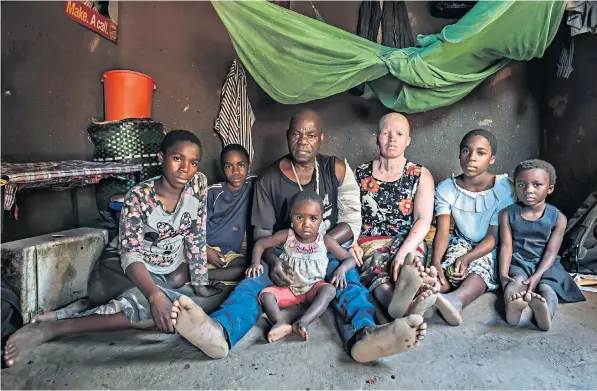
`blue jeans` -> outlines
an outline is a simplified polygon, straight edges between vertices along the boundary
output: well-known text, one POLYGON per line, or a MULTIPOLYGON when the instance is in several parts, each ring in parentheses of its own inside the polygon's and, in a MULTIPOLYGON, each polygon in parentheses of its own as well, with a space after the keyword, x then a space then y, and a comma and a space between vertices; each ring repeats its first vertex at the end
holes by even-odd
MULTIPOLYGON (((270 279, 268 266, 262 262, 265 271, 259 277, 243 279, 229 297, 215 313, 209 315, 220 323, 226 331, 230 347, 232 347, 245 336, 254 325, 262 312, 258 299, 259 292, 265 288, 274 285, 270 279)), ((360 283, 359 274, 353 269, 346 273, 347 287, 337 291, 336 297, 331 304, 337 313, 336 320, 342 339, 345 344, 353 337, 356 332, 369 325, 375 325, 373 316, 375 311, 373 306, 368 300, 369 291, 360 283)), ((326 281, 329 281, 340 263, 332 254, 328 253, 329 262, 326 273, 326 281)))

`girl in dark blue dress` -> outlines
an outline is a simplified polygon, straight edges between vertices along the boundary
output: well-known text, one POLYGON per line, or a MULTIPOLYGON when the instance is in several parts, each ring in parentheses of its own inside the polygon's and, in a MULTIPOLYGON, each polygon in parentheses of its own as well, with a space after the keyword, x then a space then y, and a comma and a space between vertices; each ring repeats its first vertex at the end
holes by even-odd
POLYGON ((521 162, 516 168, 514 174, 515 186, 518 202, 500 212, 499 220, 501 241, 499 257, 500 277, 506 304, 506 321, 512 325, 518 325, 523 311, 528 305, 533 312, 538 327, 542 330, 548 331, 559 301, 566 302, 576 302, 586 300, 570 275, 562 267, 558 254, 567 222, 565 216, 555 207, 545 202, 546 197, 553 192, 556 179, 555 169, 547 162, 536 159, 521 162))

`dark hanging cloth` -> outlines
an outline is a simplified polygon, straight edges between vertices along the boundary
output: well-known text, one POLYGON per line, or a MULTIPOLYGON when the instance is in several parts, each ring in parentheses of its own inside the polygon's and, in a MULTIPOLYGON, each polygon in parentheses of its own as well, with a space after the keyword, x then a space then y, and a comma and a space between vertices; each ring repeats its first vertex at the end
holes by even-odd
POLYGON ((557 77, 567 79, 573 71, 572 62, 574 54, 574 37, 567 37, 563 39, 560 46, 561 50, 557 65, 557 77))
POLYGON ((579 1, 575 0, 568 2, 567 11, 568 11, 567 22, 570 31, 568 37, 562 41, 561 47, 561 51, 557 66, 557 77, 564 78, 568 78, 573 70, 572 64, 574 53, 574 36, 588 32, 593 34, 597 34, 597 1, 589 1, 585 0, 579 1))
MULTIPOLYGON (((382 45, 395 48, 404 48, 416 46, 415 45, 405 3, 402 1, 393 1, 376 0, 372 1, 362 1, 359 9, 359 13, 357 25, 357 35, 382 45)), ((365 88, 365 84, 363 83, 351 89, 350 92, 358 96, 363 95, 365 88)))
POLYGON ((359 9, 359 15, 357 29, 357 35, 386 46, 396 48, 402 48, 411 47, 415 45, 408 17, 406 6, 403 1, 383 1, 383 8, 380 4, 380 1, 363 1, 359 9), (378 40, 380 26, 381 22, 381 41, 378 40))
POLYGON ((431 1, 430 12, 432 16, 437 18, 452 19, 459 19, 463 17, 471 8, 473 8, 477 1, 431 1))
POLYGON ((597 34, 597 2, 584 0, 585 1, 579 1, 575 0, 573 1, 569 1, 567 8, 568 12, 567 23, 570 27, 570 35, 573 36, 588 32, 593 34, 597 34))

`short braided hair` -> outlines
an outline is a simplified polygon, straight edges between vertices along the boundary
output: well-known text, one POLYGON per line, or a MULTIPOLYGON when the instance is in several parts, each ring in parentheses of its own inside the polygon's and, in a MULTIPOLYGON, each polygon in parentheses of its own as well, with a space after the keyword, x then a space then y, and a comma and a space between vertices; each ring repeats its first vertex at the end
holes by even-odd
POLYGON ((555 185, 557 177, 555 169, 552 164, 546 161, 539 159, 531 159, 520 162, 514 170, 514 182, 516 180, 517 175, 523 171, 534 169, 541 169, 547 172, 549 179, 550 185, 555 185))
POLYGON ((474 136, 480 136, 485 138, 488 142, 490 146, 491 150, 491 156, 495 156, 497 152, 498 146, 497 138, 490 132, 486 130, 482 129, 475 129, 468 132, 462 139, 459 146, 459 149, 462 150, 465 146, 468 139, 474 136))
POLYGON ((220 157, 220 164, 223 169, 224 165, 224 159, 226 155, 230 152, 237 152, 242 154, 246 158, 247 162, 250 162, 249 154, 246 149, 246 148, 239 144, 229 144, 225 146, 221 152, 220 157))
POLYGON ((161 152, 166 155, 168 149, 174 145, 179 142, 190 142, 196 144, 201 151, 202 147, 200 140, 191 131, 178 129, 177 130, 173 130, 167 133, 162 141, 160 148, 161 152))
POLYGON ((323 202, 321 198, 315 191, 311 190, 303 190, 296 194, 292 199, 290 205, 290 213, 292 214, 295 207, 298 203, 305 201, 312 201, 318 203, 320 207, 322 215, 324 211, 324 206, 323 202))

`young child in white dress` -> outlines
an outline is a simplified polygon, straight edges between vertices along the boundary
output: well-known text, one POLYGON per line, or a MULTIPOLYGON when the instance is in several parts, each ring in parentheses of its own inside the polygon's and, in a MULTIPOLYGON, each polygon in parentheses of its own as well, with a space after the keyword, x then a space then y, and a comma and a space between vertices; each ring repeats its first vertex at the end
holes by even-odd
POLYGON ((273 286, 260 291, 259 300, 267 316, 274 325, 268 334, 268 341, 273 342, 293 332, 301 336, 304 340, 308 340, 308 326, 323 313, 336 294, 336 288, 343 289, 346 285, 345 273, 356 266, 355 259, 333 238, 320 231, 323 209, 323 203, 318 194, 312 191, 302 191, 293 198, 290 207, 292 224, 290 229, 278 231, 274 235, 257 240, 253 249, 252 264, 246 271, 246 275, 250 277, 258 276, 264 271, 260 263, 264 251, 268 248, 285 245, 280 257, 285 263, 285 270, 295 281, 288 287, 273 286), (300 319, 290 326, 281 315, 280 308, 292 306, 302 302, 309 302, 310 306, 300 319), (335 271, 330 284, 324 281, 328 262, 328 251, 343 263, 335 271))

